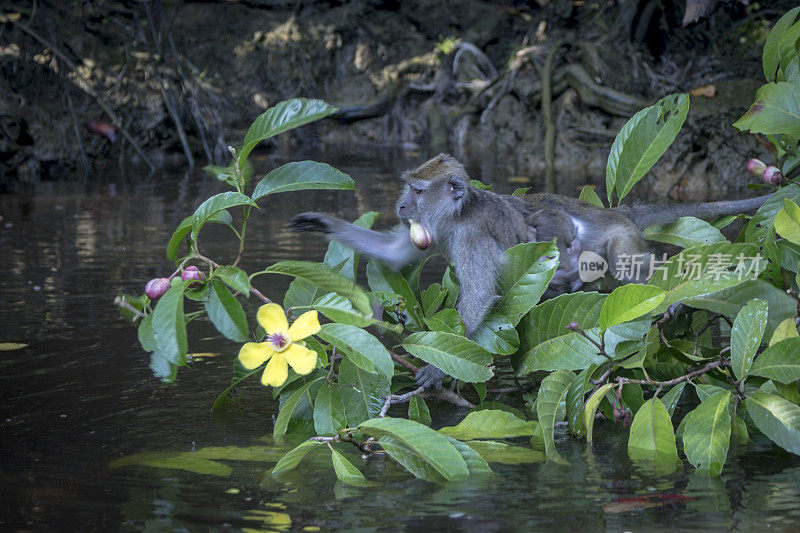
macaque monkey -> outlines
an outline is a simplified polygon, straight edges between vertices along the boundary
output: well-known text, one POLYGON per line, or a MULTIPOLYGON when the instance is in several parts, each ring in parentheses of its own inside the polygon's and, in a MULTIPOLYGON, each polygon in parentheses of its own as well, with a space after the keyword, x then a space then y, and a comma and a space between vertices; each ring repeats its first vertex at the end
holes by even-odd
MULTIPOLYGON (((503 264, 505 250, 520 243, 556 239, 561 261, 544 297, 580 290, 582 283, 578 275, 578 257, 584 251, 592 251, 606 259, 613 273, 624 282, 645 282, 647 277, 635 278, 624 272, 615 270, 620 256, 643 255, 643 264, 649 264, 649 247, 641 229, 654 224, 666 224, 684 216, 712 219, 725 215, 753 211, 762 205, 766 197, 735 201, 665 206, 643 205, 605 209, 574 198, 545 193, 520 196, 503 195, 472 187, 463 165, 449 155, 441 154, 400 176, 404 186, 395 211, 402 224, 387 233, 359 227, 337 218, 314 212, 297 215, 290 223, 294 231, 318 231, 396 270, 415 262, 433 250, 444 254, 453 266, 461 287, 457 309, 465 325, 466 334, 469 338, 480 325, 497 298, 496 281, 503 264), (410 239, 408 228, 410 220, 420 223, 428 230, 434 246, 424 251, 417 249, 410 239)), ((419 370, 416 377, 418 385, 430 388, 440 388, 444 373, 432 364, 419 370)))

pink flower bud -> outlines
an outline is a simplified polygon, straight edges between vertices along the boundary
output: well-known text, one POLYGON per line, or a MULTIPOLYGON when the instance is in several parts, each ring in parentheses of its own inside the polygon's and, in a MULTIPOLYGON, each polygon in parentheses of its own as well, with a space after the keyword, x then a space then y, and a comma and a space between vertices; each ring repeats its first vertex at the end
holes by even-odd
POLYGON ((567 326, 567 329, 574 331, 578 329, 579 329, 579 325, 577 322, 573 321, 574 322, 570 322, 567 326))
POLYGON ((195 266, 187 266, 181 274, 181 279, 185 281, 192 280, 201 281, 205 279, 205 275, 195 266))
POLYGON ((432 240, 429 232, 423 225, 412 221, 410 224, 410 237, 412 242, 418 249, 423 250, 427 249, 430 245, 432 240))
POLYGON ((782 174, 778 168, 773 166, 768 166, 763 172, 762 177, 763 181, 768 184, 775 185, 780 185, 785 182, 784 178, 782 174))
POLYGON ((768 166, 763 162, 757 159, 751 159, 747 161, 746 166, 747 170, 755 177, 761 177, 768 166))
POLYGON ((151 280, 146 284, 145 293, 152 301, 158 300, 171 286, 170 280, 166 278, 156 278, 151 280))

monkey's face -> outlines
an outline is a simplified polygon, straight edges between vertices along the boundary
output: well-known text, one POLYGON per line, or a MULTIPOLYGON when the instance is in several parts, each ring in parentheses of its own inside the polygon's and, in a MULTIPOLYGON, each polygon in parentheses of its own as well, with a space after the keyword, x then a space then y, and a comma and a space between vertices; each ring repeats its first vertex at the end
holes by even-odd
POLYGON ((396 207, 397 216, 405 225, 409 225, 409 218, 424 225, 431 232, 435 234, 440 224, 456 217, 460 213, 467 198, 467 182, 459 176, 443 176, 435 179, 421 180, 410 177, 404 177, 405 186, 396 207))

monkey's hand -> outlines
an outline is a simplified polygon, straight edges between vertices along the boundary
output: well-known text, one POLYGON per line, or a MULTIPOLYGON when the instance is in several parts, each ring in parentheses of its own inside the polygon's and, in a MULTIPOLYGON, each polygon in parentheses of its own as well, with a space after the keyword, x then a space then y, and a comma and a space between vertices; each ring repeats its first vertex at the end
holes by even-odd
POLYGON ((445 373, 433 365, 429 364, 421 369, 420 368, 415 377, 417 385, 421 387, 424 387, 429 390, 437 390, 441 388, 445 373))
POLYGON ((307 212, 296 216, 290 221, 289 225, 292 230, 296 232, 307 231, 315 231, 325 233, 330 233, 332 229, 332 222, 330 217, 321 213, 313 212, 307 212))

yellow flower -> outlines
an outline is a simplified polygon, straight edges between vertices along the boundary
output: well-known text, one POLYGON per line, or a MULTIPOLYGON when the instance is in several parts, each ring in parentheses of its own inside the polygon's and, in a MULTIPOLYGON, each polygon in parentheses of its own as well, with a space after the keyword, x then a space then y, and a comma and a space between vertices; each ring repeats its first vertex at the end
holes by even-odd
POLYGON ((317 311, 313 310, 303 314, 289 327, 284 311, 278 304, 270 303, 260 307, 257 313, 257 320, 267 333, 265 342, 249 342, 243 345, 238 356, 240 362, 247 369, 254 369, 269 360, 262 376, 261 383, 266 386, 281 386, 288 377, 288 365, 292 367, 295 372, 302 375, 310 373, 317 365, 317 353, 298 342, 321 331, 317 311))

